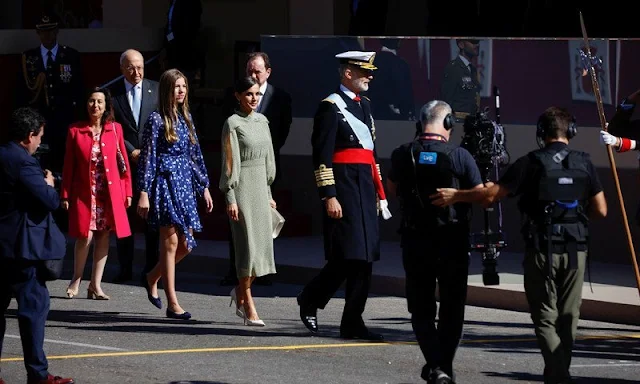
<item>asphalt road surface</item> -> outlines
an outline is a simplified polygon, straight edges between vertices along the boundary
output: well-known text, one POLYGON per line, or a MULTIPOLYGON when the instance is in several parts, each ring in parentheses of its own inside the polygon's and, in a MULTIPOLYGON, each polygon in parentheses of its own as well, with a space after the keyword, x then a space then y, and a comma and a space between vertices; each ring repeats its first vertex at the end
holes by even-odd
MULTIPOLYGON (((263 328, 244 326, 229 305, 229 288, 218 286, 219 278, 202 274, 183 273, 178 270, 178 286, 181 306, 194 315, 191 321, 170 320, 148 302, 144 289, 136 285, 119 285, 104 283, 104 291, 111 296, 111 301, 95 301, 84 298, 88 282, 82 282, 81 297, 70 300, 65 298, 66 279, 50 283, 51 309, 47 325, 45 346, 51 373, 74 378, 81 384, 147 383, 170 384, 311 383, 421 383, 420 373, 424 360, 413 336, 405 300, 399 297, 370 297, 364 319, 370 328, 385 335, 385 343, 352 342, 338 338, 343 299, 341 291, 318 316, 321 334, 311 337, 298 318, 298 307, 294 299, 302 287, 283 284, 254 288, 258 312, 267 325, 263 328)), ((485 308, 467 307, 465 334, 455 362, 458 383, 537 383, 542 381, 542 358, 537 348, 529 314, 485 308)), ((640 383, 640 328, 607 323, 581 321, 571 372, 579 383, 640 383)), ((2 376, 8 384, 26 382, 14 300, 9 309, 2 359, 2 376)))

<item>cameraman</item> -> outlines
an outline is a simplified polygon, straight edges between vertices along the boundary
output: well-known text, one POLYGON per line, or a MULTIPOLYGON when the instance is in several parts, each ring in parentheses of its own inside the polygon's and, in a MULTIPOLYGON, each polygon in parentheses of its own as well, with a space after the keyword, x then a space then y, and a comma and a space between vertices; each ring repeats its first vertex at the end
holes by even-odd
POLYGON ((24 360, 29 384, 69 384, 75 381, 54 376, 48 373, 48 364, 43 348, 46 318, 49 310, 50 298, 45 282, 45 261, 63 259, 66 248, 66 239, 56 225, 50 213, 59 206, 60 199, 53 187, 54 181, 51 172, 42 170, 38 161, 32 156, 40 145, 44 129, 44 119, 34 109, 20 108, 12 114, 8 134, 10 142, 0 147, 0 305, 3 313, 0 322, 0 352, 6 327, 5 313, 13 295, 18 303, 17 315, 22 341, 24 360))
POLYGON ((391 159, 392 164, 387 183, 388 190, 400 199, 402 210, 401 243, 406 280, 406 293, 408 309, 412 316, 412 325, 418 342, 427 362, 422 371, 421 377, 429 383, 443 384, 452 382, 453 372, 452 364, 463 330, 469 261, 469 220, 470 204, 457 204, 451 207, 439 208, 431 205, 429 196, 441 187, 470 188, 483 188, 480 172, 469 151, 448 142, 454 120, 450 106, 443 101, 435 100, 425 105, 420 112, 422 131, 417 140, 399 147, 393 151, 391 159), (435 322, 437 307, 435 295, 437 280, 440 299, 439 321, 436 329, 435 322))
POLYGON ((526 248, 524 263, 524 286, 538 342, 545 362, 544 383, 566 383, 571 381, 569 371, 572 349, 578 324, 587 251, 588 235, 587 215, 597 218, 606 217, 607 207, 601 184, 588 154, 568 149, 569 140, 576 135, 575 118, 565 109, 550 106, 538 119, 536 138, 544 143, 544 147, 520 158, 510 167, 499 182, 482 190, 467 191, 441 188, 433 197, 435 206, 445 206, 461 202, 480 202, 490 204, 507 196, 522 195, 518 206, 526 220, 522 232, 525 238, 526 248))

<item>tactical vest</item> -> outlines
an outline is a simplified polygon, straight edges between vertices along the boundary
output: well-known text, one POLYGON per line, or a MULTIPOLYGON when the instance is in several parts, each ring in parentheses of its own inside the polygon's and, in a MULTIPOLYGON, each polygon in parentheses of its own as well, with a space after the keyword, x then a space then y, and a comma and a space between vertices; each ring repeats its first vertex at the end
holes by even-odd
POLYGON ((456 211, 453 206, 439 207, 432 204, 429 196, 435 193, 437 188, 459 188, 459 177, 454 171, 451 153, 457 147, 442 141, 430 140, 424 143, 418 140, 410 143, 408 155, 410 159, 412 168, 407 175, 412 175, 399 190, 402 202, 403 220, 404 218, 403 228, 429 228, 442 226, 457 222, 456 211))
POLYGON ((537 188, 525 193, 519 204, 521 211, 525 213, 528 219, 523 230, 530 246, 548 254, 555 253, 569 253, 573 260, 577 250, 586 250, 588 239, 588 221, 585 211, 585 207, 589 197, 590 175, 587 167, 588 161, 584 153, 565 149, 553 154, 547 150, 539 150, 530 153, 531 160, 540 165, 539 179, 537 181, 537 188))

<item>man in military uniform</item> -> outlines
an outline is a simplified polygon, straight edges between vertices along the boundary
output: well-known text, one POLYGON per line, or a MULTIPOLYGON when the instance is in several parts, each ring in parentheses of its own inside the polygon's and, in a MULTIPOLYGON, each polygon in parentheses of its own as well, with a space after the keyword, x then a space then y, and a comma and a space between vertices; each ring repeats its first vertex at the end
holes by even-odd
POLYGON ((79 111, 84 107, 84 90, 79 53, 74 49, 67 46, 59 45, 57 40, 58 30, 58 22, 53 16, 44 15, 36 25, 36 31, 41 42, 40 46, 24 52, 21 58, 21 71, 18 81, 18 95, 17 100, 18 106, 29 106, 38 110, 45 118, 47 122, 47 130, 42 141, 49 146, 50 153, 43 157, 42 165, 54 172, 62 172, 66 134, 69 125, 77 120, 79 111))
POLYGON ((297 298, 302 322, 313 333, 318 332, 317 309, 323 309, 346 278, 345 304, 340 329, 340 337, 348 339, 383 340, 382 335, 369 331, 362 318, 370 287, 373 262, 380 258, 379 230, 379 209, 385 218, 390 217, 374 146, 375 128, 369 100, 359 94, 368 90, 370 81, 373 77, 375 52, 349 51, 336 55, 341 64, 339 69, 341 84, 338 90, 322 101, 315 116, 312 136, 313 158, 316 182, 322 203, 325 257, 327 262, 322 270, 303 290, 297 298))
POLYGON ((601 218, 607 215, 607 205, 601 184, 589 154, 568 149, 569 140, 576 135, 575 118, 565 109, 550 106, 539 118, 537 128, 537 139, 545 146, 520 158, 507 170, 504 176, 498 183, 483 189, 468 190, 440 189, 433 196, 435 205, 443 206, 459 202, 479 202, 490 204, 506 196, 522 195, 518 205, 525 218, 522 230, 526 246, 524 263, 524 287, 539 345, 545 362, 544 377, 545 384, 572 383, 569 370, 579 317, 586 260, 588 248, 588 217, 601 218))
POLYGON ((406 274, 406 296, 412 324, 417 340, 426 360, 420 376, 430 384, 445 384, 453 382, 453 362, 463 331, 469 264, 469 241, 471 204, 463 203, 450 207, 442 208, 430 204, 430 197, 439 187, 484 188, 481 174, 472 155, 465 149, 449 143, 453 120, 451 107, 443 101, 435 100, 425 104, 420 113, 421 133, 417 140, 399 147, 392 152, 391 168, 387 181, 387 189, 391 195, 397 195, 400 200, 402 209, 401 242, 404 269, 406 274), (436 283, 440 293, 440 304, 439 311, 436 301, 436 283), (436 328, 436 314, 439 320, 436 328))
POLYGON ((461 123, 470 114, 475 114, 480 108, 480 98, 479 93, 480 87, 477 68, 472 62, 473 58, 478 56, 479 52, 479 40, 473 39, 457 39, 457 43, 459 50, 459 55, 453 60, 448 63, 445 69, 441 86, 441 99, 449 104, 452 108, 457 122, 461 123))

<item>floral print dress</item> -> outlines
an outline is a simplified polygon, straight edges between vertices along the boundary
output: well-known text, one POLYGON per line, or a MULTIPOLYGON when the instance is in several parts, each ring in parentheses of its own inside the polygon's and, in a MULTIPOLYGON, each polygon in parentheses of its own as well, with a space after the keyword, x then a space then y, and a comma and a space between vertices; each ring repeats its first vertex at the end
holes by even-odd
POLYGON ((150 206, 147 221, 152 228, 157 228, 165 226, 174 226, 186 239, 189 251, 193 249, 197 244, 190 230, 197 232, 203 231, 198 213, 197 196, 203 196, 205 188, 209 188, 209 180, 200 146, 194 135, 195 143, 191 141, 189 128, 183 116, 178 114, 178 119, 174 123, 178 139, 175 143, 167 141, 164 134, 165 130, 163 119, 158 112, 154 111, 149 117, 145 125, 143 133, 143 140, 138 165, 138 190, 148 193, 150 206))
POLYGON ((101 133, 94 133, 91 154, 90 176, 91 186, 91 213, 90 230, 96 231, 109 230, 113 227, 112 222, 112 216, 109 208, 110 204, 108 185, 106 177, 102 151, 101 150, 101 133))

